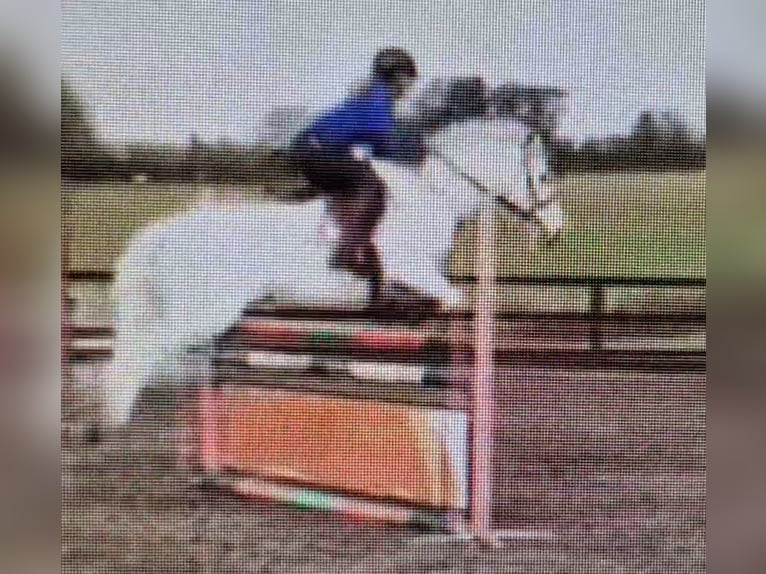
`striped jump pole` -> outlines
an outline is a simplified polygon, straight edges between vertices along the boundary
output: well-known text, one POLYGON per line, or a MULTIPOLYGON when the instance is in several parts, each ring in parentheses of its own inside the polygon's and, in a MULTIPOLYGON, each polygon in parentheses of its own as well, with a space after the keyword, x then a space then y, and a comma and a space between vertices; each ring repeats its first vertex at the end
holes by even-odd
POLYGON ((447 350, 448 345, 442 338, 434 336, 426 330, 394 327, 385 328, 333 323, 332 322, 320 323, 309 321, 291 321, 249 318, 241 323, 238 333, 238 341, 249 347, 275 351, 298 352, 302 351, 314 354, 335 354, 340 350, 344 356, 375 358, 385 354, 388 358, 399 357, 403 360, 418 361, 441 354, 447 350))
POLYGON ((396 382, 416 385, 421 384, 425 386, 429 385, 442 384, 447 374, 434 367, 430 369, 423 365, 377 361, 363 361, 348 359, 342 357, 320 358, 313 354, 305 354, 285 353, 257 350, 246 352, 242 358, 247 365, 254 368, 268 369, 281 372, 290 371, 306 372, 315 369, 325 372, 344 373, 356 380, 362 382, 396 382))
POLYGON ((450 352, 450 340, 432 329, 371 326, 358 323, 319 322, 313 321, 289 321, 259 318, 247 318, 242 323, 237 337, 239 346, 251 349, 245 353, 234 351, 235 359, 250 366, 270 369, 307 370, 314 367, 346 373, 358 381, 381 382, 404 382, 429 386, 440 386, 448 382, 448 362, 445 358, 450 352))

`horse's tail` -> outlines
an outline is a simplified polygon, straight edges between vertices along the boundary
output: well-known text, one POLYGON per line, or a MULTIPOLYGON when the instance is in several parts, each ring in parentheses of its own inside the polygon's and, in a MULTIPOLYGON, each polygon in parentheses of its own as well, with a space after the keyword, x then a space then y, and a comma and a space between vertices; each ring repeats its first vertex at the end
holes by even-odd
POLYGON ((104 422, 111 427, 128 423, 134 405, 143 387, 147 382, 158 357, 159 348, 155 341, 156 325, 162 314, 154 282, 156 263, 156 246, 153 233, 149 229, 135 237, 119 261, 112 290, 112 296, 115 303, 113 357, 105 382, 104 395, 104 422))

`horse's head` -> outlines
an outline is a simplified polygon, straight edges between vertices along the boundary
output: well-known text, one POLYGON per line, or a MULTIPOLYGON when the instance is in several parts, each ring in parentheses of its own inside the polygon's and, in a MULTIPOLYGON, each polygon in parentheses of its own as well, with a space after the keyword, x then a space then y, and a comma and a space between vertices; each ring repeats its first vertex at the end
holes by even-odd
POLYGON ((548 163, 548 153, 544 144, 539 136, 531 136, 525 144, 523 149, 524 161, 524 168, 526 172, 526 185, 522 187, 519 205, 511 203, 523 217, 530 222, 537 233, 541 233, 545 244, 550 245, 560 237, 565 223, 565 215, 560 200, 550 177, 548 163))
POLYGON ((442 193, 469 216, 476 212, 482 197, 490 197, 511 213, 528 223, 527 228, 547 245, 560 236, 565 223, 565 214, 548 173, 548 153, 540 138, 531 136, 527 127, 511 120, 488 120, 483 118, 455 124, 431 137, 429 146, 432 153, 427 168, 430 172, 431 185, 441 189, 442 193))
POLYGON ((528 223, 525 228, 544 244, 550 243, 560 236, 565 223, 565 215, 549 174, 548 152, 539 133, 551 130, 553 126, 536 120, 544 109, 536 89, 524 90, 511 86, 504 90, 491 90, 480 77, 461 77, 421 84, 399 105, 398 120, 403 127, 425 137, 434 155, 427 164, 424 175, 430 187, 444 198, 450 198, 455 209, 475 213, 481 194, 490 195, 508 210, 528 223), (529 101, 536 113, 520 114, 518 106, 529 101))

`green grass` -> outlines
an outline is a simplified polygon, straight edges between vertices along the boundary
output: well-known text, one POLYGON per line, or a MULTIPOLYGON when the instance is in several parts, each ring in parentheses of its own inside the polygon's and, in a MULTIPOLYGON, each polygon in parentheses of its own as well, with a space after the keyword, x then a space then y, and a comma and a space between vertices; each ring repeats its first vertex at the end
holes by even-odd
MULTIPOLYGON (((515 222, 508 217, 499 217, 497 250, 499 273, 503 275, 522 276, 578 275, 644 277, 704 277, 706 273, 705 216, 705 173, 671 173, 667 174, 645 174, 581 175, 568 177, 559 183, 559 190, 569 221, 562 241, 549 249, 528 250, 515 222)), ((473 229, 469 227, 453 262, 457 271, 470 272, 473 258, 472 241, 473 229)))
MULTIPOLYGON (((500 216, 498 230, 498 264, 501 275, 580 275, 644 277, 705 277, 706 271, 705 215, 705 173, 690 173, 585 175, 570 176, 559 183, 560 193, 570 220, 561 243, 549 249, 528 252, 516 222, 506 217, 500 216)), ((109 270, 132 233, 152 221, 184 208, 192 196, 193 186, 109 184, 79 187, 68 192, 62 199, 62 223, 69 234, 72 269, 109 270)), ((452 262, 454 272, 471 274, 473 262, 473 228, 468 226, 461 237, 452 262)))

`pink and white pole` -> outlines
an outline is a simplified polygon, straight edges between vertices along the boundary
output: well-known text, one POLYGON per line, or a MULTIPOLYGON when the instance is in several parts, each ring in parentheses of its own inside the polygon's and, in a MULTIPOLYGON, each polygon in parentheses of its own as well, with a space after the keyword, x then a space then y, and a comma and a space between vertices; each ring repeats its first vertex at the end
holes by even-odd
POLYGON ((472 386, 471 479, 470 524, 471 534, 480 542, 495 543, 492 527, 492 456, 494 448, 494 378, 495 326, 494 322, 495 308, 495 243, 494 204, 490 198, 484 198, 478 222, 476 273, 477 281, 474 296, 474 362, 472 386))

